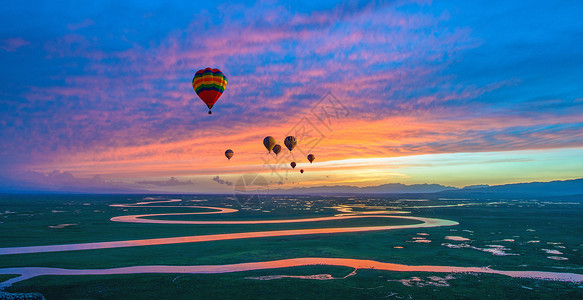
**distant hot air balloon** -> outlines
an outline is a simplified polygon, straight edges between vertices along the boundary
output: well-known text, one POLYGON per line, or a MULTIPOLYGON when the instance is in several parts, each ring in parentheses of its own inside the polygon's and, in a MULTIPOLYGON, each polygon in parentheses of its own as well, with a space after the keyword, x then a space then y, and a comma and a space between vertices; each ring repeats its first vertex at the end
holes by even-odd
POLYGON ((233 157, 234 153, 233 150, 229 149, 225 151, 225 155, 229 160, 233 157))
POLYGON ((272 149, 273 149, 276 144, 276 140, 272 136, 268 136, 264 138, 263 143, 266 148, 270 153, 272 149))
POLYGON ((294 147, 295 147, 297 143, 297 139, 293 136, 289 136, 285 138, 284 142, 285 146, 290 150, 288 151, 292 151, 294 147))
POLYGON ((209 109, 209 114, 212 114, 211 109, 215 103, 223 93, 226 87, 227 83, 227 79, 225 75, 218 69, 205 68, 196 72, 194 77, 192 83, 193 88, 202 101, 206 104, 209 109))
POLYGON ((290 164, 293 170, 295 168, 296 164, 296 162, 291 162, 290 164))
POLYGON ((310 162, 311 163, 314 161, 315 157, 313 154, 309 154, 307 157, 307 158, 310 162))
POLYGON ((302 170, 301 168, 300 173, 303 174, 304 172, 303 168, 302 170))
POLYGON ((273 147, 272 151, 273 149, 273 151, 276 155, 277 156, 280 152, 282 148, 279 144, 277 144, 273 147))

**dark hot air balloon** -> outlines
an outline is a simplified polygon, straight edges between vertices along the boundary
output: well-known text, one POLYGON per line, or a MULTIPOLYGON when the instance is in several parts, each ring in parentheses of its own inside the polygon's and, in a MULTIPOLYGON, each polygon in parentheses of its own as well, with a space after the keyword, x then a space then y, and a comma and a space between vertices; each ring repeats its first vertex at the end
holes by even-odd
POLYGON ((234 153, 233 150, 229 149, 225 151, 225 155, 229 160, 233 157, 234 153))
POLYGON ((297 143, 297 139, 293 136, 289 136, 285 138, 284 142, 285 146, 290 150, 288 151, 292 151, 294 147, 295 147, 297 143))
POLYGON ((307 157, 307 158, 311 164, 314 160, 315 158, 316 157, 312 154, 309 154, 307 157))
POLYGON ((270 153, 272 149, 273 149, 276 144, 276 140, 272 136, 268 136, 264 138, 263 143, 265 147, 270 153))
POLYGON ((278 144, 277 144, 273 147, 272 151, 273 149, 273 151, 276 155, 277 156, 281 151, 282 147, 278 144))
POLYGON ((209 114, 212 114, 211 109, 216 102, 225 90, 227 84, 227 80, 225 75, 218 69, 205 68, 196 72, 194 77, 192 83, 193 88, 202 101, 206 104, 209 109, 209 114))
POLYGON ((301 168, 300 173, 303 174, 304 172, 303 168, 302 170, 301 168))
POLYGON ((290 165, 292 168, 293 170, 296 166, 296 162, 291 162, 290 165))

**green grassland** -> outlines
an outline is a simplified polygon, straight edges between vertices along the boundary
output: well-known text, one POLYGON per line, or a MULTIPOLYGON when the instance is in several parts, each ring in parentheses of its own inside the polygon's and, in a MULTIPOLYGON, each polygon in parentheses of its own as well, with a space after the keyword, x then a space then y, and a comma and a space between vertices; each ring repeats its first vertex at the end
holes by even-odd
MULTIPOLYGON (((390 206, 394 209, 411 211, 410 215, 446 219, 460 222, 458 226, 393 230, 372 232, 279 237, 109 249, 0 256, 0 268, 31 266, 71 268, 106 268, 143 265, 213 265, 273 260, 302 257, 332 257, 366 259, 410 265, 489 266, 495 269, 524 271, 529 270, 583 273, 583 206, 580 201, 569 200, 570 204, 532 199, 452 200, 404 201, 394 197, 294 197, 272 196, 254 210, 243 210, 230 214, 174 216, 170 219, 191 220, 244 220, 302 218, 334 215, 338 212, 328 207, 337 205, 362 204, 373 206, 390 206), (500 256, 470 248, 454 249, 442 245, 463 243, 444 239, 447 236, 460 236, 471 239, 466 244, 479 248, 486 248, 490 245, 503 245, 507 253, 519 255, 500 256), (560 251, 567 260, 551 260, 543 249, 560 251), (472 204, 467 206, 436 208, 415 208, 411 207, 461 203, 472 204), (431 243, 414 243, 412 237, 426 237, 431 243)), ((223 274, 147 274, 104 276, 43 276, 16 283, 6 290, 12 292, 41 292, 49 299, 110 299, 114 298, 155 299, 206 298, 373 298, 402 297, 442 299, 463 298, 518 299, 581 298, 583 294, 581 284, 512 278, 496 275, 455 274, 453 279, 447 281, 450 286, 421 285, 407 286, 397 280, 414 277, 447 276, 442 274, 358 270, 357 275, 342 279, 321 281, 287 278, 267 281, 253 280, 244 277, 277 274, 293 275, 330 274, 336 277, 342 277, 353 271, 349 268, 325 266, 304 267, 223 274)), ((109 207, 110 204, 143 202, 144 196, 80 195, 36 195, 24 196, 0 195, 0 247, 8 247, 138 239, 270 230, 412 224, 412 220, 375 218, 301 223, 246 225, 184 225, 120 223, 108 221, 111 217, 134 214, 198 212, 202 209, 183 208, 109 207), (78 224, 61 228, 48 228, 60 224, 78 224)), ((167 196, 186 200, 179 203, 160 203, 155 205, 201 205, 239 208, 223 196, 167 196), (189 200, 207 200, 202 203, 189 200)))

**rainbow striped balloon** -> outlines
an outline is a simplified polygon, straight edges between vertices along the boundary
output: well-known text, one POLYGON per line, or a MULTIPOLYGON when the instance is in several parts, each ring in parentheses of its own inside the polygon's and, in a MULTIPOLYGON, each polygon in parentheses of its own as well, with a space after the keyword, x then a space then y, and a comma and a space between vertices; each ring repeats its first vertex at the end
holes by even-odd
POLYGON ((225 90, 227 83, 227 79, 225 75, 218 69, 207 68, 197 71, 192 81, 192 85, 194 90, 200 98, 207 106, 209 109, 209 115, 211 112, 210 110, 225 90))

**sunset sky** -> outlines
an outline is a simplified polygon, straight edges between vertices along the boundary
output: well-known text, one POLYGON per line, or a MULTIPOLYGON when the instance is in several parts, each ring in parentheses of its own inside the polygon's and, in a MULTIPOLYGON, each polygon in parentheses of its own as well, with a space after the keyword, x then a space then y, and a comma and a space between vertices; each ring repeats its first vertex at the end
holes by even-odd
POLYGON ((583 1, 396 1, 379 3, 323 1, 268 1, 216 4, 212 1, 187 1, 171 5, 161 1, 39 1, 34 3, 11 1, 0 8, 0 190, 58 189, 68 185, 90 192, 109 187, 168 192, 229 193, 242 174, 262 174, 275 189, 329 185, 369 186, 390 183, 433 183, 456 186, 583 178, 583 1), (219 68, 228 78, 227 88, 210 115, 190 84, 196 70, 208 67, 219 68), (269 134, 280 142, 290 133, 299 139, 292 157, 286 149, 277 157, 268 154, 261 141, 269 134), (223 152, 232 148, 236 155, 228 162, 223 152), (317 156, 312 166, 305 157, 310 152, 317 156), (294 171, 288 165, 292 159, 299 164, 294 171))

